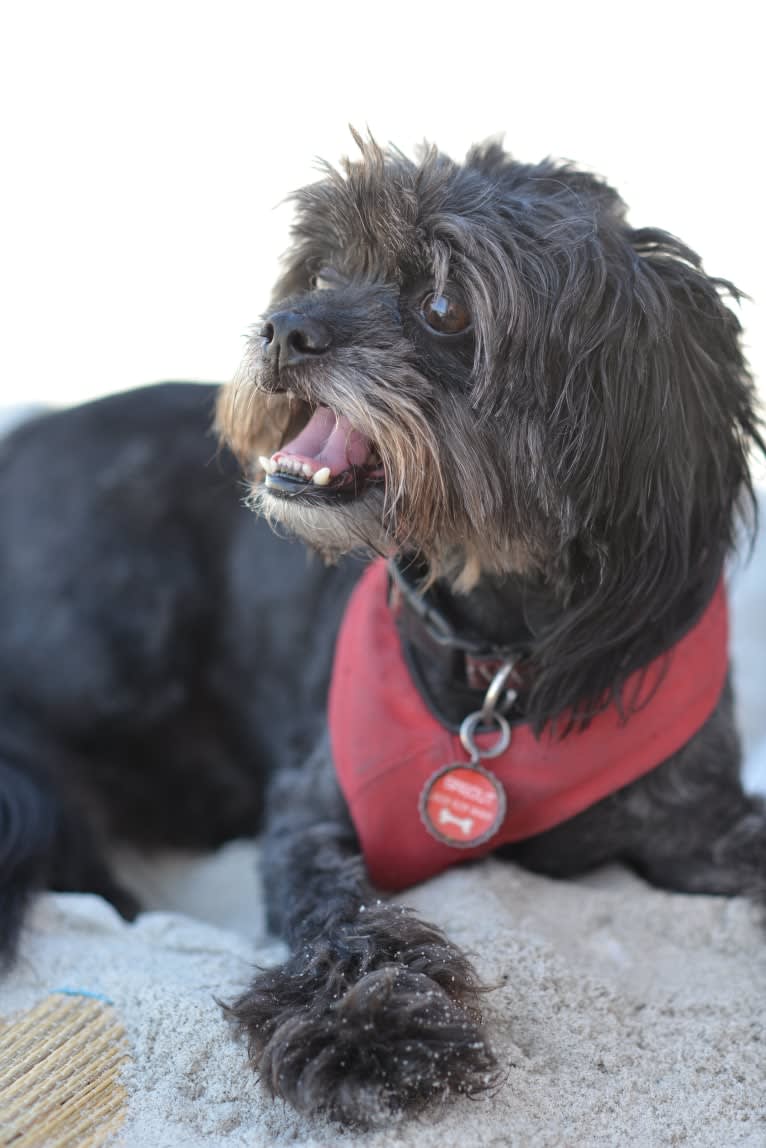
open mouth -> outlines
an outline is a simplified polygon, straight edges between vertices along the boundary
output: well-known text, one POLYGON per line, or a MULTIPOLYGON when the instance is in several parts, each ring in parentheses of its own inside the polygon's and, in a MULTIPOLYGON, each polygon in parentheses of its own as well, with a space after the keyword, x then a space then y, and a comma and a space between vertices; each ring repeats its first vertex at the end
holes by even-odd
POLYGON ((385 472, 376 449, 369 439, 353 427, 346 416, 336 414, 329 407, 319 406, 312 412, 308 421, 298 435, 268 458, 262 457, 258 460, 265 473, 265 485, 269 493, 278 497, 323 500, 327 498, 352 499, 359 497, 369 486, 385 483, 385 472))

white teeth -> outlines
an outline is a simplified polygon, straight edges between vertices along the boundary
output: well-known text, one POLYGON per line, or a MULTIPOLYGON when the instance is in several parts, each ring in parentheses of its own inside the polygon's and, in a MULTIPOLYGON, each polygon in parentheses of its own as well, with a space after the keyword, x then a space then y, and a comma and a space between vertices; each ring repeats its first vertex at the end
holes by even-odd
POLYGON ((258 460, 261 467, 267 474, 271 475, 277 473, 292 475, 312 481, 320 486, 328 485, 331 478, 331 471, 329 467, 321 467, 315 473, 311 464, 289 456, 280 455, 275 458, 268 458, 261 456, 258 460))
POLYGON ((284 457, 280 456, 275 465, 275 470, 284 473, 299 475, 303 474, 303 465, 299 460, 288 457, 284 457))

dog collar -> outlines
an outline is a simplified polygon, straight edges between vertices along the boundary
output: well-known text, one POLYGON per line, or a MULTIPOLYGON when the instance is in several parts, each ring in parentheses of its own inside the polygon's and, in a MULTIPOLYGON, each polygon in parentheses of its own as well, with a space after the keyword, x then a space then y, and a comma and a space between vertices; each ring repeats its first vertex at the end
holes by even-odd
POLYGON ((384 559, 367 568, 349 602, 339 634, 329 698, 329 727, 335 764, 372 880, 381 888, 395 890, 420 882, 461 860, 480 857, 503 845, 534 836, 572 817, 655 768, 682 747, 707 721, 719 700, 727 675, 727 608, 722 583, 699 619, 672 648, 627 679, 623 693, 632 703, 626 718, 614 703, 595 716, 585 729, 575 728, 560 738, 549 725, 537 735, 528 723, 515 723, 508 743, 495 757, 497 734, 477 732, 473 740, 480 752, 468 760, 465 744, 430 712, 409 674, 394 616, 388 604, 389 578, 384 559))
MULTIPOLYGON (((521 668, 528 640, 532 638, 525 626, 524 633, 513 645, 498 645, 470 639, 458 633, 452 624, 431 598, 422 592, 423 571, 413 560, 400 564, 395 558, 388 561, 389 584, 388 591, 388 602, 403 639, 412 642, 429 658, 452 659, 455 680, 470 690, 483 693, 502 666, 511 660, 516 668, 514 682, 517 692, 521 684, 521 668)), ((417 676, 416 666, 410 665, 410 674, 417 676)))

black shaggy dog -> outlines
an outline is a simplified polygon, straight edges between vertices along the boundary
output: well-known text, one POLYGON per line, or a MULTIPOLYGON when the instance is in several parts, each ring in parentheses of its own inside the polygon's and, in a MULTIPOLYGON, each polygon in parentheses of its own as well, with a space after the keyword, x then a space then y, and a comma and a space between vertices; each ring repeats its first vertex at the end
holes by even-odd
MULTIPOLYGON (((359 140, 363 157, 298 193, 293 245, 269 310, 250 341, 243 366, 218 403, 218 430, 245 466, 255 509, 337 564, 311 560, 243 508, 239 466, 210 436, 215 389, 175 384, 138 391, 36 419, 0 447, 0 937, 10 960, 30 894, 42 888, 99 892, 130 917, 138 907, 109 869, 106 845, 121 838, 144 845, 209 846, 261 830, 270 926, 291 945, 286 963, 261 974, 228 1010, 247 1034, 252 1061, 269 1089, 298 1107, 362 1125, 449 1091, 472 1093, 490 1085, 497 1070, 477 1009, 481 988, 467 958, 437 929, 378 895, 369 878, 380 858, 360 856, 360 834, 339 788, 324 714, 336 632, 361 570, 351 551, 389 557, 390 612, 407 669, 393 685, 449 737, 462 725, 463 763, 495 812, 480 841, 460 800, 435 814, 422 790, 416 828, 386 833, 390 865, 423 842, 447 864, 462 858, 455 834, 540 872, 563 877, 618 858, 668 890, 765 896, 766 814, 760 801, 743 794, 723 646, 716 647, 714 697, 696 721, 651 707, 674 692, 709 676, 705 658, 677 653, 710 615, 739 517, 752 509, 746 452, 761 441, 737 321, 724 302, 736 288, 705 275, 695 254, 666 232, 629 227, 620 198, 600 179, 560 163, 516 163, 495 144, 474 149, 462 166, 431 149, 417 163, 359 140), (615 718, 612 782, 589 804, 530 833, 502 836, 507 797, 486 755, 494 736, 528 746, 573 746, 615 718), (627 781, 622 759, 649 738, 666 748, 627 781), (636 692, 653 666, 651 689, 636 692)), ((377 691, 379 648, 366 643, 348 715, 356 720, 377 691)), ((355 733, 364 764, 389 743, 385 725, 355 733)), ((406 868, 389 885, 407 884, 406 868)))

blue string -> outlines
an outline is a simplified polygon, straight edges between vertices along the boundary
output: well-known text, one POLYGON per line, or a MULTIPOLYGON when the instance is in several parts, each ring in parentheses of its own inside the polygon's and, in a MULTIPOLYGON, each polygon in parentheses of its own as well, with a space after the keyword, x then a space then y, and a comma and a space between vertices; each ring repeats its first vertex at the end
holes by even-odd
POLYGON ((115 1004, 112 1000, 103 994, 79 988, 62 987, 52 990, 53 993, 71 996, 79 996, 99 1000, 110 1005, 115 1004))

